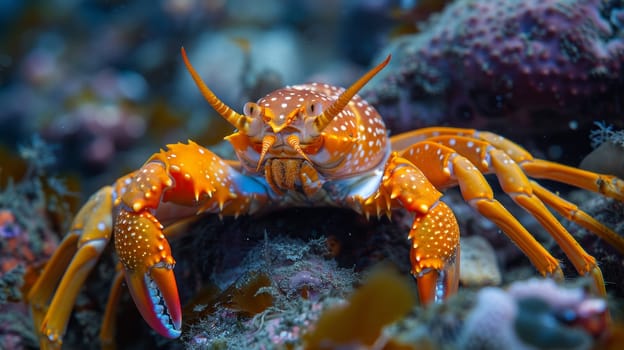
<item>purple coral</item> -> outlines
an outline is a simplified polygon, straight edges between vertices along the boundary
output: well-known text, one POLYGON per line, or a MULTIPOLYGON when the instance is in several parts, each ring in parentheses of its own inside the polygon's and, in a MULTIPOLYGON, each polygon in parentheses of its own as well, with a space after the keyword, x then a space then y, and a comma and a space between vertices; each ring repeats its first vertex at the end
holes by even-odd
POLYGON ((15 223, 15 219, 10 210, 0 209, 0 239, 10 239, 19 236, 22 232, 21 228, 15 223))
POLYGON ((449 122, 454 124, 485 128, 507 127, 511 118, 518 126, 530 126, 535 131, 541 120, 544 125, 577 128, 580 123, 589 124, 595 115, 601 112, 614 113, 614 102, 607 97, 621 94, 624 47, 621 18, 622 4, 618 1, 584 0, 529 0, 525 1, 505 0, 478 1, 472 0, 458 0, 451 4, 441 13, 430 20, 418 34, 401 37, 386 50, 393 54, 392 66, 383 73, 384 77, 368 87, 365 96, 379 105, 390 125, 398 131, 428 124, 449 122))
POLYGON ((507 292, 497 288, 487 287, 478 292, 476 305, 466 318, 464 326, 457 343, 458 348, 501 349, 530 349, 541 348, 591 349, 595 341, 607 328, 607 306, 604 300, 588 296, 584 291, 578 288, 570 289, 555 284, 552 280, 532 279, 525 281, 518 281, 513 283, 507 292))

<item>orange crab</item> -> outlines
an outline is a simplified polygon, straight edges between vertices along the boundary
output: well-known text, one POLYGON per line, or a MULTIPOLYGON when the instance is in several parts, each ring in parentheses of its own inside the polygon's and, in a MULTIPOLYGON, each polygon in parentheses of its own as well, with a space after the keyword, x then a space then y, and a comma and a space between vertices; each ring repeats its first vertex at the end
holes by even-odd
POLYGON ((624 180, 534 158, 521 147, 502 137, 488 132, 444 127, 425 128, 389 138, 381 116, 356 93, 388 63, 390 57, 367 73, 347 89, 316 83, 286 87, 272 92, 255 103, 246 103, 242 115, 221 102, 201 80, 182 49, 182 57, 195 82, 208 103, 238 130, 227 138, 234 148, 239 161, 224 161, 207 149, 193 142, 173 144, 155 154, 140 168, 96 192, 77 214, 68 233, 28 296, 36 328, 40 332, 42 348, 59 348, 80 287, 112 238, 122 266, 114 281, 101 332, 101 339, 111 341, 114 309, 124 278, 135 303, 146 322, 162 336, 173 338, 181 334, 181 309, 173 270, 175 263, 163 228, 185 217, 205 213, 228 215, 252 214, 294 206, 333 206, 350 208, 366 216, 388 214, 392 210, 402 208, 414 214, 414 220, 410 232, 412 273, 416 278, 421 301, 425 303, 441 301, 458 289, 459 228, 452 210, 441 199, 443 189, 458 185, 465 200, 480 213, 498 225, 528 257, 542 275, 563 278, 559 262, 497 201, 483 174, 495 173, 504 192, 534 216, 555 239, 580 274, 591 276, 599 293, 606 294, 600 268, 552 214, 548 207, 593 232, 624 253, 624 239, 579 209, 529 178, 545 178, 587 189, 624 201, 624 180))

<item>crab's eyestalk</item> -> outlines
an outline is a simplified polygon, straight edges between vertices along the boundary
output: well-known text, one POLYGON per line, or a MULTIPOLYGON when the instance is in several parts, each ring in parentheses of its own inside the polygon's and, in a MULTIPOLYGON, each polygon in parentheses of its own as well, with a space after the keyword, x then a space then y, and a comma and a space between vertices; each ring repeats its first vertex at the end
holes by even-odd
POLYGON ((184 62, 188 70, 200 91, 206 100, 215 110, 218 113, 227 121, 240 131, 246 131, 247 121, 246 116, 238 113, 224 103, 207 87, 191 64, 186 54, 184 47, 182 47, 181 52, 184 62))
POLYGON ((339 96, 336 101, 325 110, 322 114, 318 116, 314 122, 315 128, 317 133, 320 134, 323 129, 340 113, 361 88, 389 63, 392 55, 388 55, 386 59, 366 73, 339 96))

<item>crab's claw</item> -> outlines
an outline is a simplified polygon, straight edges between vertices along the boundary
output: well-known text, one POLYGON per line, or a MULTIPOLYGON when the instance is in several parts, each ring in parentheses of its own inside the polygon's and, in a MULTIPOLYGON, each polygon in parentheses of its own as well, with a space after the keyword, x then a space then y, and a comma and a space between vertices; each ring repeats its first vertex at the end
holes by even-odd
POLYGON ((133 299, 140 313, 146 322, 157 332, 163 336, 169 338, 177 338, 181 333, 181 310, 176 282, 173 271, 170 267, 155 267, 150 268, 149 273, 126 272, 126 281, 133 299))
POLYGON ((412 273, 417 278, 419 297, 422 303, 441 302, 450 295, 457 292, 459 280, 459 228, 455 217, 450 208, 443 202, 439 201, 423 215, 417 215, 409 237, 412 241, 412 248, 410 254, 412 265, 412 273))
POLYGON ((136 213, 122 210, 116 219, 115 234, 115 247, 120 259, 124 266, 126 282, 132 297, 139 311, 146 322, 157 332, 163 336, 170 338, 177 338, 181 333, 181 309, 176 281, 173 271, 175 262, 171 254, 169 245, 162 231, 162 227, 155 217, 146 211, 136 213))

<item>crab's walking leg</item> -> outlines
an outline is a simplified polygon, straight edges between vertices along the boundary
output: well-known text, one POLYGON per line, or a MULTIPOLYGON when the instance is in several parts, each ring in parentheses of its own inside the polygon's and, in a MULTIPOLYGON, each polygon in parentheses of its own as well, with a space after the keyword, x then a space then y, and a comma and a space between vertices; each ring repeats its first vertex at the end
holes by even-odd
POLYGON ((391 140, 393 149, 401 151, 418 142, 426 140, 442 143, 454 149, 461 147, 468 149, 472 148, 471 152, 479 152, 485 157, 486 147, 492 147, 502 150, 510 156, 530 177, 554 180, 602 194, 609 197, 624 201, 624 180, 610 175, 596 173, 540 159, 536 159, 525 149, 511 141, 499 135, 493 133, 468 129, 445 127, 430 127, 393 136, 391 140), (463 145, 457 144, 456 141, 462 138, 467 141, 463 145), (479 144, 484 142, 488 145, 479 149, 479 144))
POLYGON ((385 169, 381 186, 377 193, 362 201, 360 208, 365 215, 379 215, 380 211, 387 211, 392 207, 400 206, 415 214, 414 220, 408 237, 411 241, 410 259, 412 264, 412 274, 416 277, 419 296, 422 303, 439 302, 457 291, 459 280, 459 228, 454 215, 451 210, 444 202, 440 201, 442 194, 430 183, 422 172, 411 163, 393 153, 385 169))
POLYGON ((536 181, 531 181, 531 183, 534 193, 548 205, 558 212, 559 214, 576 223, 597 235, 619 251, 622 254, 624 254, 624 238, 589 215, 585 212, 581 210, 574 204, 568 201, 567 201, 541 186, 536 181))
POLYGON ((36 329, 41 331, 41 349, 60 348, 67 323, 78 293, 86 278, 98 259, 109 240, 112 230, 112 187, 104 187, 91 197, 79 212, 73 222, 69 232, 33 287, 27 298, 30 304, 36 329), (45 307, 52 297, 49 307, 45 307))
POLYGON ((70 231, 47 265, 27 297, 30 304, 36 328, 41 331, 41 349, 60 348, 68 320, 80 288, 114 233, 115 247, 124 269, 116 275, 110 296, 101 336, 103 343, 111 340, 114 323, 114 312, 119 296, 121 280, 125 278, 132 296, 139 310, 149 325, 162 335, 168 337, 179 337, 181 322, 181 309, 173 270, 174 262, 161 222, 168 223, 202 212, 212 212, 228 215, 247 213, 263 205, 267 199, 266 190, 261 184, 243 175, 210 152, 194 143, 169 145, 169 149, 156 154, 139 170, 120 179, 113 185, 102 189, 89 199, 74 219, 70 231))
POLYGON ((480 213, 491 220, 501 228, 506 234, 527 256, 541 274, 553 276, 558 279, 563 279, 563 275, 558 262, 493 196, 493 191, 479 169, 468 159, 458 153, 453 149, 437 143, 426 141, 421 141, 405 150, 402 155, 421 169, 430 181, 438 188, 444 188, 455 184, 459 184, 463 198, 480 213))
POLYGON ((611 175, 599 174, 584 170, 540 159, 533 158, 530 153, 511 141, 501 136, 492 133, 479 131, 475 133, 478 137, 499 149, 506 152, 516 163, 520 164, 522 168, 530 177, 546 179, 562 182, 574 186, 596 192, 624 202, 624 181, 611 175))
POLYGON ((114 338, 116 322, 116 313, 122 293, 122 283, 124 279, 124 275, 120 265, 118 263, 117 271, 110 290, 107 303, 100 330, 99 337, 102 349, 107 350, 115 349, 115 340, 114 338))
MULTIPOLYGON (((624 180, 605 174, 599 174, 552 162, 533 158, 531 154, 516 144, 498 135, 487 132, 476 132, 472 132, 479 140, 464 139, 464 153, 471 153, 467 157, 473 156, 483 158, 485 154, 478 155, 474 153, 479 144, 483 145, 483 153, 493 147, 505 152, 513 161, 517 163, 528 176, 557 181, 602 194, 620 201, 624 201, 624 180), (468 141, 476 147, 467 147, 468 141)), ((617 249, 620 253, 624 254, 624 238, 593 218, 573 204, 563 199, 533 181, 532 185, 535 195, 563 216, 594 233, 617 249)), ((433 139, 448 145, 453 138, 449 136, 445 137, 439 136, 433 139)))
POLYGON ((136 305, 146 322, 161 335, 171 338, 180 336, 181 318, 181 308, 173 269, 175 262, 163 230, 165 224, 203 212, 209 212, 227 215, 236 215, 250 212, 257 206, 261 206, 266 199, 266 189, 254 180, 243 175, 207 149, 189 141, 189 143, 168 145, 168 149, 153 155, 142 168, 125 178, 118 181, 114 190, 118 195, 115 204, 119 211, 115 220, 115 247, 123 266, 126 283, 136 305))
POLYGON ((478 132, 480 139, 462 136, 437 136, 429 139, 450 146, 456 151, 467 157, 484 172, 495 172, 504 191, 518 204, 529 212, 546 228, 574 265, 579 274, 592 276, 598 293, 602 295, 606 294, 602 274, 593 257, 586 253, 574 238, 547 209, 544 202, 566 217, 595 233, 620 251, 624 251, 624 239, 608 228, 595 220, 572 204, 551 193, 536 183, 529 181, 524 171, 533 176, 538 168, 540 177, 564 182, 598 192, 623 200, 622 190, 624 181, 611 176, 597 174, 533 158, 528 152, 511 142, 494 134, 478 132), (554 169, 552 173, 546 171, 547 165, 554 169))
POLYGON ((473 138, 454 135, 456 136, 439 136, 430 138, 431 141, 423 141, 422 143, 436 142, 440 147, 451 146, 452 150, 466 157, 483 173, 491 172, 495 173, 504 192, 508 194, 516 203, 533 215, 552 236, 581 275, 589 275, 593 277, 598 294, 606 295, 602 274, 593 257, 585 252, 581 246, 551 213, 540 198, 549 198, 552 206, 558 211, 567 210, 567 216, 594 229, 603 236, 612 238, 614 234, 604 233, 609 230, 582 212, 577 211, 578 216, 572 214, 573 207, 568 206, 564 209, 566 203, 562 199, 554 200, 555 196, 535 183, 530 182, 520 165, 513 160, 509 152, 519 159, 520 151, 510 147, 505 151, 494 147, 488 142, 473 138))
POLYGON ((49 307, 48 303, 54 293, 58 284, 77 249, 77 245, 79 234, 70 232, 64 238, 51 259, 46 263, 45 267, 40 276, 34 284, 26 298, 31 307, 31 315, 36 331, 43 335, 47 331, 40 329, 49 307))
POLYGON ((606 291, 602 274, 596 263, 595 258, 588 254, 574 238, 552 214, 544 204, 533 192, 533 187, 519 165, 512 160, 508 155, 501 150, 493 149, 489 151, 491 167, 493 168, 495 173, 504 192, 508 194, 516 203, 532 214, 551 235, 571 261, 577 271, 582 275, 591 275, 594 281, 597 291, 600 295, 606 295, 606 291))
POLYGON ((624 200, 624 181, 614 176, 599 174, 535 158, 523 148, 499 135, 470 129, 446 128, 427 128, 392 138, 393 147, 402 148, 411 141, 426 140, 446 145, 466 157, 484 173, 496 173, 500 183, 515 201, 537 218, 544 227, 548 230, 570 259, 579 273, 593 275, 598 292, 604 293, 604 284, 601 273, 593 257, 589 256, 569 233, 547 210, 544 203, 551 207, 565 217, 593 232, 624 254, 624 237, 622 237, 581 210, 575 205, 559 197, 533 181, 528 181, 526 174, 531 177, 548 179, 565 183, 599 193, 620 200, 624 200))

